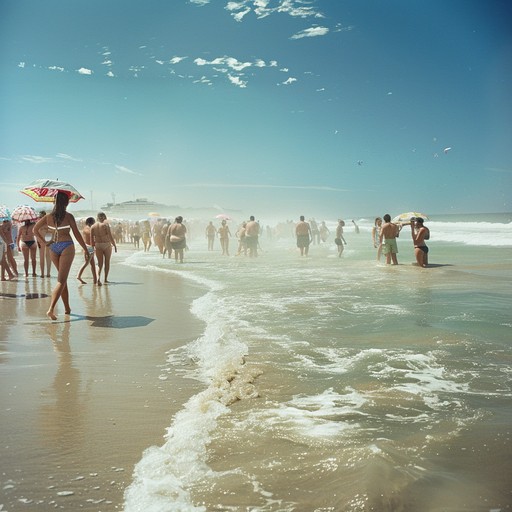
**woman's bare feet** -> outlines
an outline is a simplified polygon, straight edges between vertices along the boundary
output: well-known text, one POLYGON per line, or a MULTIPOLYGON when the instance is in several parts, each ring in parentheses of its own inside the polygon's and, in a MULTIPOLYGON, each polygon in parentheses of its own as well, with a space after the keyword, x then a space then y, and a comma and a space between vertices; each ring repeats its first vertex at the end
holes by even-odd
POLYGON ((81 277, 77 276, 77 280, 82 284, 87 284, 85 280, 84 282, 83 278, 82 280, 81 277))
POLYGON ((53 311, 49 310, 47 313, 47 315, 50 319, 54 321, 57 320, 57 316, 55 315, 53 311))

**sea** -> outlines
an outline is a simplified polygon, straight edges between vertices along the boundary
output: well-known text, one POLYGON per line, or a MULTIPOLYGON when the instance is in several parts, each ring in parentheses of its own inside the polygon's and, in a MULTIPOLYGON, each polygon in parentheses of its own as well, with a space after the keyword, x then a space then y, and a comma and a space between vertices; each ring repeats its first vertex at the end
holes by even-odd
MULTIPOLYGON (((162 378, 169 374, 200 383, 200 391, 189 399, 162 430, 162 442, 143 451, 124 496, 124 510, 152 512, 175 511, 327 511, 498 512, 512 509, 512 214, 448 215, 429 218, 429 269, 415 266, 409 226, 403 228, 399 241, 398 266, 389 266, 378 260, 371 240, 372 218, 354 219, 359 230, 348 220, 344 234, 347 244, 340 258, 333 241, 336 219, 326 222, 331 234, 325 243, 311 245, 308 257, 301 257, 292 236, 262 233, 257 259, 237 254, 237 238, 230 240, 230 257, 222 256, 218 243, 209 253, 202 225, 189 240, 183 265, 156 252, 131 254, 124 264, 154 272, 170 273, 204 287, 204 294, 191 304, 191 311, 204 325, 204 332, 191 343, 168 351, 161 366, 162 378)), ((232 233, 238 221, 230 221, 232 233)))

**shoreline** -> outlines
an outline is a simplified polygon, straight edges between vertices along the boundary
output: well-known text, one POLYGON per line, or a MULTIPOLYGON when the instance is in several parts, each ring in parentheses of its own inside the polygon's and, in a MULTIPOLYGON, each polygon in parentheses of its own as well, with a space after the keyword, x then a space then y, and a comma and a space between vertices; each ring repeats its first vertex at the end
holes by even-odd
POLYGON ((204 289, 174 275, 158 275, 121 264, 129 253, 121 247, 121 256, 113 255, 110 275, 111 283, 99 287, 92 284, 89 271, 85 273, 86 285, 80 285, 75 279, 81 260, 75 259, 68 283, 72 313, 65 316, 59 303, 56 322, 48 320, 45 313, 55 278, 32 278, 3 282, 1 286, 3 315, 0 324, 0 334, 3 341, 0 374, 2 379, 3 443, 1 454, 3 482, 1 504, 8 510, 16 510, 24 504, 37 504, 40 509, 64 508, 90 510, 122 510, 124 490, 131 482, 133 469, 147 447, 164 444, 164 436, 173 416, 201 385, 164 371, 167 351, 190 342, 200 336, 205 326, 190 313, 190 303, 204 293, 204 289))

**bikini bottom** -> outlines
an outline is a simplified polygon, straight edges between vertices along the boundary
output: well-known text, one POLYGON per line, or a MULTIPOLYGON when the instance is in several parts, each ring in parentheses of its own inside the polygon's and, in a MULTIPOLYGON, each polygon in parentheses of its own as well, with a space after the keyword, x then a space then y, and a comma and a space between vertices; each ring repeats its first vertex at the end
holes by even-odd
POLYGON ((64 250, 71 245, 73 245, 73 241, 59 241, 61 242, 56 242, 51 245, 50 249, 53 253, 57 255, 61 255, 64 250))

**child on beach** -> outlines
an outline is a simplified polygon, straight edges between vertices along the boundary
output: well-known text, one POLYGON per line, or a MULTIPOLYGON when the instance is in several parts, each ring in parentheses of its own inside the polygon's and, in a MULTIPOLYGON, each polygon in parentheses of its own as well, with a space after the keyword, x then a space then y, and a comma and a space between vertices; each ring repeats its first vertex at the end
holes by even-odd
POLYGON ((82 235, 86 244, 88 249, 88 253, 85 261, 78 273, 77 278, 83 285, 87 283, 81 277, 84 271, 89 264, 91 266, 91 270, 93 277, 93 283, 97 285, 97 281, 96 264, 94 254, 94 247, 92 246, 91 233, 91 228, 95 221, 93 217, 88 217, 85 222, 85 225, 82 231, 82 235))

